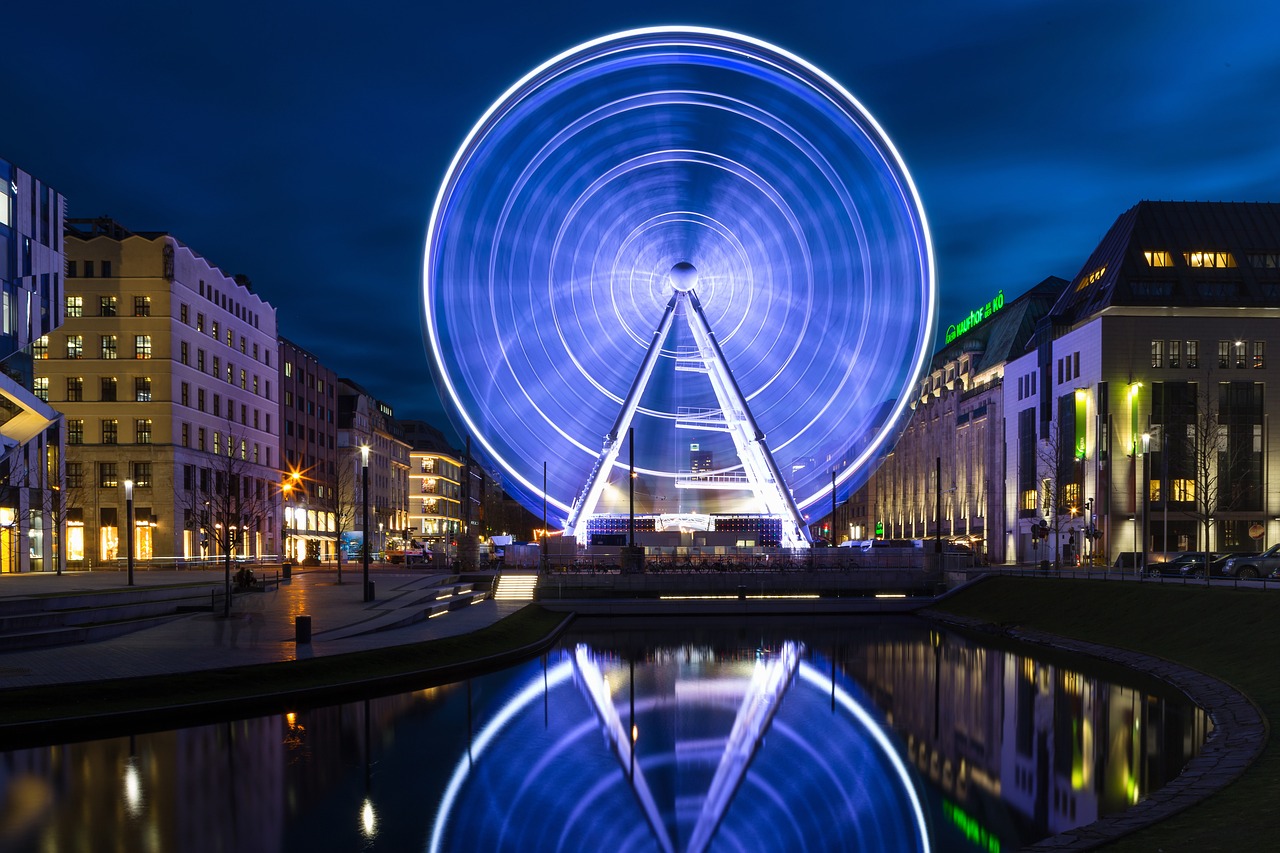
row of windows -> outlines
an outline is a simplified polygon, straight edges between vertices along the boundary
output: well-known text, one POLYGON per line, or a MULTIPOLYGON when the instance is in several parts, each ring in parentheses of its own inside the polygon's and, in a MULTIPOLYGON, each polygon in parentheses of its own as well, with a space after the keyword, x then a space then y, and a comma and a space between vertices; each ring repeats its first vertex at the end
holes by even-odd
POLYGON ((334 396, 334 387, 332 383, 326 383, 323 377, 305 372, 300 364, 296 368, 292 362, 285 361, 282 366, 285 378, 293 378, 296 372, 297 382, 307 388, 323 394, 327 391, 327 396, 331 398, 334 396))
MULTIPOLYGON (((66 401, 71 402, 84 402, 84 377, 77 376, 66 378, 66 401)), ((134 377, 134 402, 152 402, 152 377, 134 377)), ((120 401, 118 394, 118 377, 101 377, 99 401, 116 402, 120 401)), ((49 384, 48 377, 36 377, 35 382, 35 392, 43 401, 48 402, 49 384)))
MULTIPOLYGON (((206 333, 206 321, 204 313, 197 313, 195 326, 197 333, 206 333)), ((236 336, 234 330, 228 325, 225 336, 225 344, 229 347, 234 349, 236 336)), ((215 320, 209 324, 211 337, 216 341, 221 341, 219 322, 215 320)), ((183 303, 180 307, 180 322, 190 327, 189 314, 189 307, 183 303)), ((249 355, 250 349, 245 335, 239 335, 239 349, 242 354, 249 355)), ((255 361, 259 360, 260 349, 258 342, 253 342, 251 349, 252 357, 255 361)), ((264 356, 263 362, 270 367, 270 350, 265 348, 262 352, 264 356)))
POLYGON ((222 293, 211 285, 207 285, 203 280, 199 280, 199 294, 213 303, 256 328, 259 328, 259 315, 226 294, 222 293))
MULTIPOLYGON (((297 409, 302 412, 311 416, 317 416, 317 407, 314 401, 309 401, 300 396, 297 399, 297 409)), ((332 424, 334 420, 332 408, 328 410, 323 406, 318 407, 319 417, 323 422, 327 418, 328 423, 332 424)), ((294 394, 290 391, 284 390, 284 405, 291 408, 294 404, 294 394)))
MULTIPOLYGON (((84 297, 80 295, 66 295, 65 300, 65 316, 69 318, 80 318, 84 316, 84 297)), ((101 295, 99 299, 99 308, 98 315, 104 317, 112 317, 119 316, 118 309, 118 297, 114 295, 101 295)), ((133 316, 140 317, 151 317, 151 297, 144 295, 134 295, 133 300, 133 316)), ((75 261, 69 261, 69 276, 75 276, 75 261)))
MULTIPOLYGON (((152 462, 128 462, 127 464, 134 487, 147 488, 152 486, 152 462)), ((99 475, 98 484, 100 488, 118 488, 120 484, 118 473, 118 462, 100 462, 98 466, 99 475)), ((76 462, 66 462, 66 482, 69 489, 84 488, 84 463, 76 462)))
MULTIPOLYGON (((112 445, 119 444, 119 423, 117 418, 100 419, 100 443, 104 445, 112 445)), ((152 419, 134 419, 134 444, 152 444, 152 419)), ((67 419, 67 445, 84 445, 84 419, 67 419)))
MULTIPOLYGON (((300 440, 305 437, 308 443, 314 444, 317 443, 317 434, 315 429, 311 428, 305 428, 302 424, 298 424, 296 428, 296 435, 300 440)), ((286 437, 294 437, 295 433, 295 422, 286 419, 285 424, 285 433, 286 437)), ((335 446, 333 435, 328 435, 327 438, 328 449, 332 450, 335 446)), ((326 436, 322 431, 318 438, 321 449, 325 446, 326 436)))
MULTIPOLYGON (((269 433, 272 429, 270 412, 263 413, 255 407, 252 411, 253 429, 264 429, 269 433), (265 419, 265 425, 260 425, 260 419, 265 419)), ((221 394, 213 393, 211 397, 212 403, 211 413, 217 417, 224 417, 223 400, 221 394)), ((203 388, 196 388, 196 409, 201 412, 207 412, 207 391, 203 388)), ((180 386, 180 394, 179 401, 181 405, 191 407, 190 383, 183 382, 180 386)), ((224 416, 229 420, 235 420, 235 399, 227 398, 224 416)), ((247 404, 241 403, 239 412, 241 424, 248 426, 249 421, 248 408, 247 404)))
POLYGON ((1034 396, 1037 392, 1037 375, 1035 371, 1031 371, 1018 378, 1018 399, 1021 400, 1027 397, 1034 396))
MULTIPOLYGON (((1199 342, 1194 340, 1182 341, 1151 340, 1151 368, 1162 368, 1166 366, 1174 369, 1183 367, 1192 369, 1199 368, 1199 342)), ((1249 367, 1260 369, 1265 368, 1265 341, 1256 340, 1252 342, 1221 340, 1218 343, 1218 367, 1222 369, 1235 368, 1242 369, 1249 367)))
MULTIPOLYGON (((1182 256, 1186 265, 1192 268, 1237 268, 1237 261, 1231 252, 1216 251, 1184 252, 1182 256)), ((1166 251, 1146 251, 1142 254, 1149 267, 1174 267, 1173 253, 1166 251)), ((1267 255, 1249 255, 1249 260, 1252 266, 1263 266, 1254 259, 1264 260, 1267 255)))
POLYGON ((1057 365, 1057 376, 1059 385, 1072 380, 1080 375, 1080 353, 1077 351, 1058 360, 1057 365))
MULTIPOLYGON (((99 357, 110 360, 118 358, 118 335, 99 335, 99 357)), ((66 359, 80 359, 84 357, 84 336, 79 334, 67 335, 65 354, 66 359)), ((151 335, 135 335, 133 353, 134 359, 150 359, 153 355, 151 335)), ((32 345, 32 358, 44 360, 49 358, 49 340, 47 334, 37 339, 32 345)))
MULTIPOLYGON (((212 365, 210 375, 234 385, 237 381, 240 388, 246 390, 250 389, 249 376, 244 368, 237 370, 233 362, 227 361, 225 373, 222 369, 222 363, 219 356, 213 356, 211 361, 212 365)), ((190 366, 189 355, 189 343, 181 340, 180 345, 179 361, 184 365, 190 366)), ((206 352, 202 349, 197 349, 196 369, 202 373, 206 371, 206 352)), ((251 384, 252 392, 256 395, 260 394, 260 377, 254 373, 251 384)), ((268 379, 265 383, 265 398, 270 399, 271 384, 268 379)))
POLYGON ((79 277, 94 278, 96 274, 104 278, 112 277, 113 268, 111 260, 84 260, 80 262, 73 260, 66 260, 66 276, 70 278, 79 277))

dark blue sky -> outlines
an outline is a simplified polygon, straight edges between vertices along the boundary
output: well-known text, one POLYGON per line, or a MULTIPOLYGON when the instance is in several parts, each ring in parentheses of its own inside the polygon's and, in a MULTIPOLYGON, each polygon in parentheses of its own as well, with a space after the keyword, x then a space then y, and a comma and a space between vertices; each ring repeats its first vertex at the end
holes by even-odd
POLYGON ((424 357, 418 309, 421 246, 432 201, 452 154, 481 113, 518 78, 552 55, 594 37, 637 26, 691 24, 737 30, 799 54, 838 79, 876 117, 906 160, 923 198, 937 248, 943 328, 1001 289, 1011 298, 1049 274, 1072 277, 1115 217, 1140 199, 1280 201, 1280 13, 1272 0, 1158 0, 1005 0, 867 2, 561 2, 222 2, 193 9, 179 2, 20 3, 5 10, 0 59, 0 155, 49 182, 67 196, 70 216, 111 215, 131 229, 169 231, 228 272, 245 272, 278 311, 280 331, 389 402, 400 415, 444 422, 424 357))

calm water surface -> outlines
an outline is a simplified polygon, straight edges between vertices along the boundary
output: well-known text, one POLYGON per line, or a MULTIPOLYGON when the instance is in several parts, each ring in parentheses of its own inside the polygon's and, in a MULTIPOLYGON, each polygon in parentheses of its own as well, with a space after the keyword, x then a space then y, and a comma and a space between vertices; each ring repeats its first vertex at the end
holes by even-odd
POLYGON ((1177 775, 1202 744, 1210 726, 1204 713, 1142 674, 1097 676, 1086 662, 1001 651, 908 618, 831 621, 707 620, 696 628, 669 621, 579 622, 553 653, 499 673, 443 687, 281 715, 4 753, 0 769, 0 850, 27 851, 489 851, 1010 850, 1129 807, 1177 775))

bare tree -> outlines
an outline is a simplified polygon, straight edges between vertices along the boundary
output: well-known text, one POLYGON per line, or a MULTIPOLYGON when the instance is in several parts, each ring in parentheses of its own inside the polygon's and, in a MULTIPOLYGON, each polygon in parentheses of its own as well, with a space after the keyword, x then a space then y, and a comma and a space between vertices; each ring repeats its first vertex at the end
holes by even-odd
POLYGON ((247 459, 247 441, 230 422, 224 446, 215 445, 209 466, 201 471, 193 488, 186 492, 188 508, 199 525, 204 542, 209 545, 214 555, 221 555, 224 566, 225 581, 224 617, 230 614, 231 562, 238 553, 241 557, 253 556, 252 537, 265 529, 273 502, 271 492, 273 484, 264 478, 265 469, 247 459))
POLYGON ((1232 426, 1226 415, 1227 401, 1222 398, 1224 383, 1206 381, 1197 389, 1194 399, 1195 411, 1188 420, 1184 438, 1176 429, 1166 429, 1162 439, 1162 447, 1189 463, 1194 479, 1174 478, 1169 487, 1171 500, 1191 506, 1185 514, 1196 520, 1201 527, 1204 558, 1204 577, 1208 580, 1211 558, 1209 545, 1213 520, 1221 513, 1240 509, 1248 503, 1253 485, 1246 472, 1254 451, 1252 430, 1246 435, 1232 435, 1232 426))
POLYGON ((1062 523, 1065 515, 1068 523, 1083 509, 1081 502, 1081 484, 1078 470, 1077 449, 1072 436, 1064 436, 1060 418, 1049 423, 1047 432, 1041 437, 1037 452, 1042 508, 1051 525, 1054 542, 1054 568, 1060 570, 1062 553, 1062 523))
POLYGON ((342 584, 343 555, 342 540, 345 533, 353 531, 356 525, 356 501, 359 488, 357 471, 360 463, 358 447, 340 448, 336 467, 331 471, 324 471, 308 479, 323 487, 313 500, 321 512, 332 515, 334 522, 333 534, 335 538, 337 569, 337 583, 342 584))

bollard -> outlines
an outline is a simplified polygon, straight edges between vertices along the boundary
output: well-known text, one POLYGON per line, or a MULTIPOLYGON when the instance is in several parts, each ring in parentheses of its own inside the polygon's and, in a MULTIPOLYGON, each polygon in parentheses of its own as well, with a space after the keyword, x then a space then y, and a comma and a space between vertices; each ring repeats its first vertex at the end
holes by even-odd
POLYGON ((295 617, 295 640, 296 644, 309 644, 311 640, 312 617, 309 615, 299 615, 295 617))
POLYGON ((367 600, 371 602, 375 600, 375 582, 369 581, 367 584, 367 600))
POLYGON ((283 580, 291 580, 292 564, 288 562, 282 563, 282 576, 283 580))

